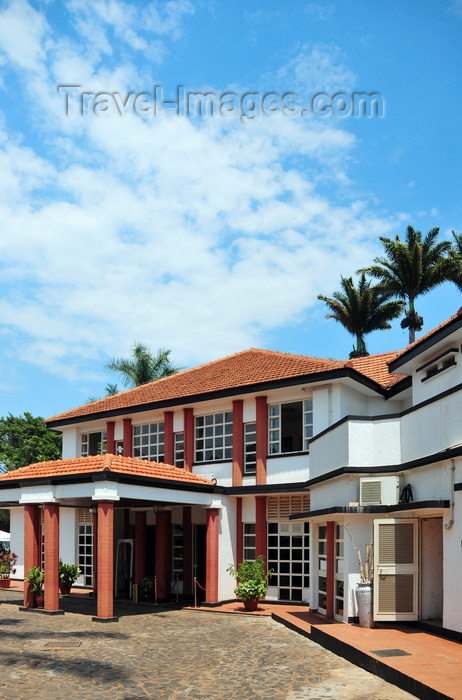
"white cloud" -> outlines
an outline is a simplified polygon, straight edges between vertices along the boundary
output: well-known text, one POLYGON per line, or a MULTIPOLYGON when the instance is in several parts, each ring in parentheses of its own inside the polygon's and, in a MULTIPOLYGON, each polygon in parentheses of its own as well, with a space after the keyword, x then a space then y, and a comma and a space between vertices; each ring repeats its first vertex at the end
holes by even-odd
MULTIPOLYGON (((4 234, 0 240, 1 279, 0 321, 9 332, 8 345, 20 358, 66 378, 95 376, 87 369, 93 359, 126 353, 134 339, 174 348, 176 361, 188 365, 262 343, 268 331, 296 321, 315 304, 317 292, 330 293, 336 287, 340 269, 347 275, 369 261, 376 236, 389 233, 396 221, 375 215, 362 201, 351 199, 346 165, 356 143, 354 137, 334 122, 284 118, 263 118, 251 128, 236 120, 206 118, 196 121, 173 117, 145 120, 132 115, 125 118, 65 117, 62 95, 57 93, 53 82, 84 85, 85 89, 122 92, 133 88, 140 75, 132 54, 122 58, 114 51, 114 37, 136 51, 145 51, 143 34, 137 29, 141 10, 114 0, 70 0, 68 6, 85 47, 95 44, 87 53, 66 35, 49 37, 46 22, 41 16, 17 20, 33 41, 29 57, 22 59, 32 73, 26 78, 29 94, 36 96, 34 117, 41 128, 42 144, 40 157, 20 136, 0 138, 0 215, 4 234), (335 204, 325 193, 325 186, 342 192, 342 204, 335 204), (45 56, 47 73, 36 73, 45 56)), ((347 89, 355 77, 331 48, 319 45, 302 49, 277 75, 278 80, 313 90, 347 89)), ((151 3, 143 16, 151 31, 164 36, 180 32, 182 18, 194 10, 188 1, 151 3)), ((9 59, 17 64, 19 59, 11 48, 9 59)), ((12 29, 19 35, 12 7, 12 29)), ((24 14, 27 6, 21 1, 17 5, 24 14)))
POLYGON ((28 3, 23 0, 12 0, 0 14, 0 51, 4 52, 11 62, 20 68, 33 71, 39 71, 43 69, 43 64, 46 54, 43 42, 49 28, 43 15, 38 12, 28 3))

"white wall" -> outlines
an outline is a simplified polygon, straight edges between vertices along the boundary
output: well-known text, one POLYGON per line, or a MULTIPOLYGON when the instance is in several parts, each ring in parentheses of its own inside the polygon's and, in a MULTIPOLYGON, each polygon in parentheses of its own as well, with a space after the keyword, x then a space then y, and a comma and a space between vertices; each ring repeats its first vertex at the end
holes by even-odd
POLYGON ((70 564, 77 564, 77 553, 76 530, 77 509, 61 507, 59 511, 59 556, 63 563, 70 564))
POLYGON ((10 577, 13 579, 18 579, 22 580, 24 577, 24 507, 16 507, 10 509, 10 531, 11 535, 10 542, 10 550, 18 556, 18 560, 16 566, 16 573, 10 577))
POLYGON ((310 488, 310 510, 313 511, 326 508, 340 506, 347 506, 351 502, 359 502, 359 478, 355 476, 339 478, 315 485, 310 488))
POLYGON ((341 423, 312 443, 310 449, 310 478, 314 478, 339 468, 347 466, 376 466, 392 464, 400 464, 401 459, 400 450, 400 421, 396 418, 385 418, 377 421, 353 419, 341 423))
POLYGON ((72 458, 80 456, 80 436, 76 427, 72 427, 70 428, 64 428, 62 434, 62 459, 72 458))
POLYGON ((267 459, 267 483, 271 484, 284 483, 289 483, 305 481, 310 478, 309 461, 309 455, 304 455, 284 456, 267 459))
MULTIPOLYGON (((426 375, 426 369, 413 373, 413 401, 414 405, 445 391, 462 382, 462 358, 459 352, 455 357, 457 364, 448 368, 423 382, 421 381, 426 375)), ((434 349, 434 357, 438 356, 444 350, 441 345, 434 349)), ((454 343, 447 345, 447 347, 453 347, 454 343)), ((459 339, 459 347, 461 342, 459 339)))
POLYGON ((460 632, 462 633, 462 607, 460 603, 461 593, 462 567, 462 491, 455 492, 454 525, 449 529, 445 529, 443 533, 443 573, 444 589, 443 612, 443 627, 460 632))
POLYGON ((236 533, 236 519, 235 500, 231 498, 223 498, 221 501, 223 506, 220 510, 219 531, 218 579, 218 600, 226 600, 235 598, 234 591, 235 585, 235 581, 227 571, 228 567, 236 562, 236 553, 235 549, 236 533))
POLYGON ((401 418, 402 461, 406 461, 433 454, 450 446, 462 443, 462 422, 459 418, 462 414, 462 392, 457 392, 413 411, 401 418))

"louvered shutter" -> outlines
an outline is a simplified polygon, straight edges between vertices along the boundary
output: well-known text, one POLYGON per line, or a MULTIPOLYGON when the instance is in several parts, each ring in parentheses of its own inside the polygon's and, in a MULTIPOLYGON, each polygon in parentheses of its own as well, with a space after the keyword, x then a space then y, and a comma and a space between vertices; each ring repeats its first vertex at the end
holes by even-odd
POLYGON ((380 520, 376 519, 374 523, 374 619, 378 621, 392 620, 396 621, 414 620, 418 619, 418 549, 417 545, 418 525, 418 519, 394 519, 380 520))
POLYGON ((308 512, 310 509, 310 493, 301 494, 278 496, 269 496, 267 499, 267 521, 283 521, 288 520, 290 515, 297 513, 308 512))

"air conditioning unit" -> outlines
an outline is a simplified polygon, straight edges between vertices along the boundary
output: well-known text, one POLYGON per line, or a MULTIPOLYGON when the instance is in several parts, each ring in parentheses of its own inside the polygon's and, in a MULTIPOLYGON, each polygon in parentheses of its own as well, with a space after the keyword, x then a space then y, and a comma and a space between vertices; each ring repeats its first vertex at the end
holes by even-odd
POLYGON ((371 477, 360 478, 360 506, 377 505, 394 505, 398 503, 399 499, 399 476, 389 475, 391 476, 371 477))

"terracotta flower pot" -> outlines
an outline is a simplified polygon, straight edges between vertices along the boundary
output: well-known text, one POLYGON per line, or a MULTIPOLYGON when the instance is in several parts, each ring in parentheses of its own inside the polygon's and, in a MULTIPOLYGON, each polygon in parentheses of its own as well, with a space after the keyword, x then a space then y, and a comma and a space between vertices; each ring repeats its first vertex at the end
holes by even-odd
POLYGON ((44 595, 41 595, 35 594, 35 600, 37 609, 38 608, 44 608, 44 595))
POLYGON ((253 596, 243 601, 245 609, 250 612, 257 610, 260 599, 256 596, 253 596))
POLYGON ((63 581, 59 583, 59 585, 60 593, 64 595, 69 594, 71 590, 71 585, 67 582, 63 582, 63 581))
POLYGON ((8 588, 10 587, 10 583, 11 579, 7 578, 0 578, 0 588, 4 588, 2 589, 8 588))

